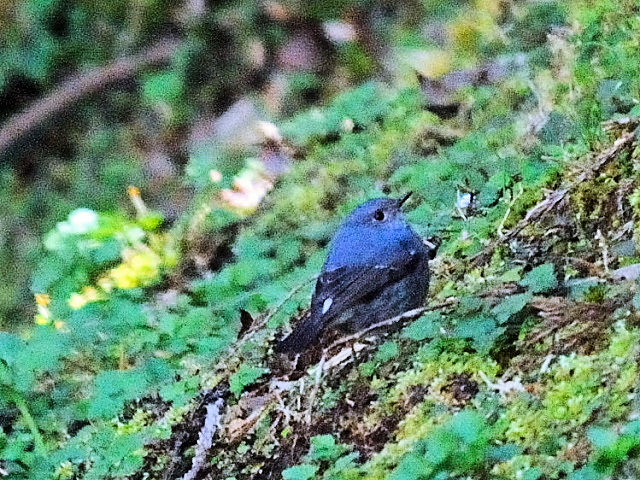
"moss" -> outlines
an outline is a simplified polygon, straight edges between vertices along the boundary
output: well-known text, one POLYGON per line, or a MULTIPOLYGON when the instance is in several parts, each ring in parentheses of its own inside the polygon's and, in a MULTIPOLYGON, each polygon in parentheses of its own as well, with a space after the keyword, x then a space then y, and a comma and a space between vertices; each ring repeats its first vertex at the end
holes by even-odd
MULTIPOLYGON (((634 390, 637 379, 638 329, 629 330, 623 321, 619 321, 611 329, 609 346, 593 355, 568 355, 557 357, 547 373, 540 375, 540 379, 530 393, 522 393, 507 403, 503 414, 497 423, 503 430, 504 439, 522 446, 527 455, 526 462, 529 466, 533 465, 544 471, 549 460, 545 456, 554 455, 554 468, 557 473, 559 459, 573 455, 584 461, 591 448, 583 444, 580 455, 576 449, 585 434, 586 427, 598 417, 608 422, 623 418, 629 413, 631 394, 634 390)), ((522 460, 513 459, 511 468, 522 469, 522 460)))

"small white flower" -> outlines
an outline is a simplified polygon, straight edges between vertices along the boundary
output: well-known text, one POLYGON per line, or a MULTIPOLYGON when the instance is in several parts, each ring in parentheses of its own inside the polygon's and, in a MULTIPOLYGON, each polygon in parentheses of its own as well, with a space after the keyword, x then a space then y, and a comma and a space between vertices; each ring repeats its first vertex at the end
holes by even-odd
POLYGON ((79 208, 70 213, 68 221, 75 233, 80 234, 86 233, 98 229, 98 214, 92 210, 85 208, 79 208))
POLYGON ((67 234, 77 234, 75 235, 84 234, 96 230, 98 227, 98 214, 91 209, 83 208, 79 208, 70 213, 67 221, 58 223, 57 228, 60 233, 67 234))

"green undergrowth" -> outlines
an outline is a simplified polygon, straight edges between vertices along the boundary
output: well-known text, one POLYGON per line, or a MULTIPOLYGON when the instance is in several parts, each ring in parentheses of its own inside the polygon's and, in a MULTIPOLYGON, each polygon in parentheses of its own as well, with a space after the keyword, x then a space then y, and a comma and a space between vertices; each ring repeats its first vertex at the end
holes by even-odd
MULTIPOLYGON (((211 395, 223 395, 225 407, 219 431, 197 478, 371 479, 520 478, 600 479, 630 473, 640 445, 637 405, 640 303, 635 281, 612 280, 611 270, 637 262, 638 169, 636 149, 626 144, 597 175, 568 191, 566 198, 506 241, 504 237, 550 189, 557 191, 590 166, 621 136, 637 127, 639 25, 631 4, 571 2, 571 8, 549 2, 516 12, 530 29, 530 37, 517 30, 500 51, 507 56, 514 48, 527 54, 528 66, 495 84, 468 87, 459 92, 460 113, 445 119, 426 109, 422 92, 414 85, 386 86, 372 82, 338 96, 329 106, 302 113, 278 125, 288 157, 288 171, 268 181, 267 194, 256 209, 242 210, 220 200, 236 178, 263 179, 257 148, 239 152, 216 147, 210 156, 192 155, 185 178, 197 192, 192 210, 171 229, 163 229, 160 216, 148 210, 135 190, 130 192, 138 216, 129 218, 80 209, 55 227, 43 242, 48 254, 32 278, 38 311, 34 328, 0 335, 0 468, 10 478, 176 478, 188 472, 211 395), (406 215, 421 235, 442 238, 429 295, 430 311, 396 331, 359 340, 352 350, 310 351, 296 365, 274 354, 271 347, 304 312, 334 228, 353 207, 373 196, 401 194, 413 190, 406 215), (189 270, 201 239, 216 247, 197 275, 189 270), (565 28, 549 37, 539 34, 535 20, 565 28), (211 171, 222 172, 223 182, 208 182, 211 171)), ((476 40, 473 60, 479 61, 487 42, 501 42, 455 17, 450 25, 461 41, 476 40)))

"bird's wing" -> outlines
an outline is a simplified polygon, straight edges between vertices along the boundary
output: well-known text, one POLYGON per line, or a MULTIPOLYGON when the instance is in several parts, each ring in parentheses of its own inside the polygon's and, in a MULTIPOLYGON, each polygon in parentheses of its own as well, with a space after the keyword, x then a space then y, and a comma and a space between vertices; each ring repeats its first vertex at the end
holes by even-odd
POLYGON ((364 265, 347 265, 323 272, 317 282, 314 296, 311 307, 311 316, 322 321, 325 325, 345 310, 365 300, 369 296, 374 295, 386 285, 395 282, 413 270, 420 260, 420 252, 408 251, 406 253, 395 255, 392 263, 383 263, 364 265))

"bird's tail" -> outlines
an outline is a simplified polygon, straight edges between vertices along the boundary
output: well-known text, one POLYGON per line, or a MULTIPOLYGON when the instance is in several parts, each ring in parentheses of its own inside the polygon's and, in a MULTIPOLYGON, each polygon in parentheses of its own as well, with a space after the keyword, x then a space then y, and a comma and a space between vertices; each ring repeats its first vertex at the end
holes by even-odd
POLYGON ((324 323, 320 316, 309 315, 300 322, 291 334, 277 344, 274 350, 278 353, 300 353, 317 340, 323 328, 324 323))

